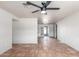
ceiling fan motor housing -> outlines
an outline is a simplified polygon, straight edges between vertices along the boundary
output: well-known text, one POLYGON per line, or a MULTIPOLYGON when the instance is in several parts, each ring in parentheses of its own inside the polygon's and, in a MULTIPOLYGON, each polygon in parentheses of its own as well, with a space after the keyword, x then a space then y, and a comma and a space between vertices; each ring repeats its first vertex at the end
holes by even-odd
POLYGON ((42 6, 41 11, 46 11, 46 9, 47 8, 43 7, 42 6))

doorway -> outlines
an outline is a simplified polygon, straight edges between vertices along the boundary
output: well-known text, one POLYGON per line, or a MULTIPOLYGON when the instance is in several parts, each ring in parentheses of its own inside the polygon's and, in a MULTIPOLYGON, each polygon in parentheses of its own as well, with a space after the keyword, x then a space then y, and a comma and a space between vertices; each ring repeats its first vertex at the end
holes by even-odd
POLYGON ((48 26, 45 26, 41 27, 41 35, 44 36, 48 36, 49 32, 48 34, 48 26))
POLYGON ((57 24, 38 24, 38 37, 51 37, 56 38, 57 36, 56 34, 57 30, 56 32, 57 29, 55 25, 57 24))

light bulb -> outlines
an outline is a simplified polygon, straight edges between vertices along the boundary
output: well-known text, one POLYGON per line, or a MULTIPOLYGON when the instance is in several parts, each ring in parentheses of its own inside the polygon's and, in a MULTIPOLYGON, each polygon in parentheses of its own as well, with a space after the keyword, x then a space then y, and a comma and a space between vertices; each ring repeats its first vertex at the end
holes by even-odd
POLYGON ((47 12, 45 11, 41 11, 41 14, 45 14, 46 16, 47 12))

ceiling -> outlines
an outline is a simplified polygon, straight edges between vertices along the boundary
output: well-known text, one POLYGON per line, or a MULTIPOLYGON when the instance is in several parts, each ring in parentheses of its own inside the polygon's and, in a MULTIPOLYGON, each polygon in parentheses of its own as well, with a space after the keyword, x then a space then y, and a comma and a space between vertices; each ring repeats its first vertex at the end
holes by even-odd
MULTIPOLYGON (((35 10, 39 10, 39 8, 32 6, 31 5, 27 6, 22 5, 22 3, 26 2, 24 1, 3 1, 5 2, 1 1, 0 2, 0 8, 2 8, 6 10, 11 13, 20 18, 24 18, 31 17, 31 18, 38 17, 40 19, 46 19, 50 22, 49 23, 58 21, 64 18, 65 17, 66 17, 72 14, 73 13, 77 12, 78 10, 79 12, 79 1, 52 1, 50 5, 47 7, 58 7, 61 9, 59 10, 53 10, 49 11, 51 10, 47 11, 47 15, 41 15, 41 12, 39 12, 32 14, 31 12, 35 10)), ((36 4, 40 6, 42 6, 40 1, 31 1, 31 2, 36 4)))

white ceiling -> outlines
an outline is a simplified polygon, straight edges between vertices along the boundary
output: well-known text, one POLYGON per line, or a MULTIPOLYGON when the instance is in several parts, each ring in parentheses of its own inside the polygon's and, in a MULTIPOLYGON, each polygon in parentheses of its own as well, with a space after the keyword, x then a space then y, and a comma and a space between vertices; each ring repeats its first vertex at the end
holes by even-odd
MULTIPOLYGON (((20 18, 33 17, 37 17, 41 19, 44 19, 42 18, 50 20, 48 21, 50 22, 54 22, 62 19, 63 18, 68 16, 71 15, 71 14, 76 12, 79 11, 79 1, 52 1, 50 5, 47 7, 58 7, 61 9, 59 10, 55 10, 47 11, 47 15, 41 15, 41 13, 39 12, 32 14, 31 12, 35 10, 36 10, 40 9, 36 7, 29 5, 31 6, 23 6, 22 3, 26 2, 24 1, 3 1, 5 2, 1 1, 0 2, 0 7, 6 10, 11 13, 20 18)), ((42 6, 40 2, 41 1, 31 1, 31 2, 36 4, 40 6, 42 6)))

